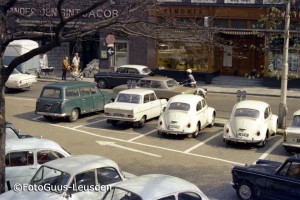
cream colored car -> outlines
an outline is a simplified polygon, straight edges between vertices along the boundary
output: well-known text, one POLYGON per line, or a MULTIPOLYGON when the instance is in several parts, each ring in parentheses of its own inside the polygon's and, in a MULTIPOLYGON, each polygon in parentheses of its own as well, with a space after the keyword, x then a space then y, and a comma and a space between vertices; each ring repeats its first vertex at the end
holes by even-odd
POLYGON ((290 125, 290 126, 287 127, 284 133, 284 140, 282 144, 283 147, 289 152, 295 150, 300 150, 300 109, 293 113, 293 116, 292 121, 290 125))

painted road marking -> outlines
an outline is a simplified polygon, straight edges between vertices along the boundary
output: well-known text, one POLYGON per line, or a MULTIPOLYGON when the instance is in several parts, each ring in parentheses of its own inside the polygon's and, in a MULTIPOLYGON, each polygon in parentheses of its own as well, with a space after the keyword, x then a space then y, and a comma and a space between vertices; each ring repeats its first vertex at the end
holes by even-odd
MULTIPOLYGON (((282 141, 280 138, 276 143, 269 148, 265 153, 261 155, 258 159, 264 159, 278 146, 282 143, 282 141)), ((256 160, 255 162, 252 164, 255 164, 256 160)))
POLYGON ((154 154, 139 150, 123 146, 116 144, 115 143, 115 142, 99 141, 95 141, 100 145, 106 145, 118 148, 124 149, 126 150, 135 152, 144 154, 156 157, 161 157, 160 155, 154 154))
POLYGON ((152 132, 156 132, 156 129, 153 130, 146 133, 133 138, 129 140, 127 140, 127 142, 131 142, 142 137, 144 137, 148 135, 154 133, 152 132))
POLYGON ((92 124, 94 124, 99 122, 106 121, 106 119, 103 119, 99 120, 89 123, 81 125, 79 125, 72 128, 78 128, 86 126, 92 124))
POLYGON ((10 97, 6 96, 5 98, 16 100, 20 100, 25 101, 23 100, 30 101, 36 101, 37 99, 24 98, 10 97))
POLYGON ((184 153, 188 153, 197 148, 203 145, 209 141, 217 137, 223 133, 224 132, 221 132, 217 134, 210 137, 194 146, 184 151, 184 153))
POLYGON ((167 148, 158 146, 152 145, 136 142, 131 142, 124 140, 112 137, 105 136, 101 135, 99 135, 86 131, 76 129, 59 125, 55 124, 49 124, 51 125, 62 128, 68 129, 73 131, 73 133, 76 132, 78 132, 86 134, 93 136, 102 138, 109 139, 122 142, 139 145, 142 146, 149 147, 153 148, 160 149, 177 153, 199 157, 200 157, 212 160, 220 161, 236 165, 244 165, 243 163, 233 162, 235 161, 226 160, 214 157, 212 157, 204 155, 189 153, 185 153, 185 152, 174 149, 167 148))

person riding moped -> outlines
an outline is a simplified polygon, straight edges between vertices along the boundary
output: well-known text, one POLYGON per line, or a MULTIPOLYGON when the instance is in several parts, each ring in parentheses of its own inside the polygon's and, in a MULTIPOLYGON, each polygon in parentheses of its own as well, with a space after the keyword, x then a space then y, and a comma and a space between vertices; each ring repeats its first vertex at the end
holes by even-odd
POLYGON ((186 72, 187 78, 183 81, 180 83, 183 85, 190 87, 196 88, 196 81, 192 73, 192 70, 191 69, 187 69, 186 72))

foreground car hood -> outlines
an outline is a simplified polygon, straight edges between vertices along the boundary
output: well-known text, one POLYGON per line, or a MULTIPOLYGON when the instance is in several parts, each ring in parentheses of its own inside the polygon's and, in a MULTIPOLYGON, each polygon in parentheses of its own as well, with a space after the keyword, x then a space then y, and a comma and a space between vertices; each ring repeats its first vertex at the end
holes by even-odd
POLYGON ((248 132, 252 132, 256 130, 257 130, 258 126, 257 128, 258 123, 256 119, 249 118, 237 117, 230 121, 233 131, 235 132, 239 132, 245 130, 243 131, 250 133, 248 132))
POLYGON ((32 200, 36 199, 43 200, 47 200, 62 199, 62 194, 53 193, 43 192, 24 191, 20 192, 15 192, 11 190, 11 191, 6 192, 0 195, 0 200, 14 200, 18 199, 27 200, 32 200))

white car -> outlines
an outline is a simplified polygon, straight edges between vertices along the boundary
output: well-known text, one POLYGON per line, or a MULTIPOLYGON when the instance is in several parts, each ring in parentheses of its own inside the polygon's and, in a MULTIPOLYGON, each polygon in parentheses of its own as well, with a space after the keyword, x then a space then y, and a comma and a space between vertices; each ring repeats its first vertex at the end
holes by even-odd
POLYGON ((6 181, 9 181, 11 187, 17 183, 28 183, 39 168, 41 164, 59 158, 70 156, 70 154, 63 149, 60 145, 53 141, 47 139, 31 138, 25 138, 21 140, 19 139, 10 139, 6 140, 5 153, 5 160, 6 164, 5 173, 6 181))
POLYGON ((202 129, 209 125, 213 126, 215 121, 216 113, 215 109, 207 106, 206 100, 202 97, 198 95, 188 94, 181 94, 173 97, 169 100, 166 108, 164 112, 160 115, 157 126, 158 134, 172 134, 181 135, 179 134, 191 135, 196 138, 202 129))
POLYGON ((36 187, 38 191, 30 191, 25 188, 21 191, 16 192, 14 191, 10 191, 0 195, 0 199, 4 199, 8 200, 11 199, 34 200, 32 199, 47 200, 67 199, 72 200, 90 200, 101 199, 106 191, 114 184, 127 179, 135 177, 134 175, 120 171, 120 170, 116 162, 104 157, 95 155, 76 155, 59 159, 48 162, 42 165, 30 181, 29 184, 36 187))
POLYGON ((106 122, 116 125, 119 121, 123 121, 137 123, 139 127, 144 127, 146 120, 158 117, 163 111, 167 104, 167 99, 158 99, 154 91, 147 89, 126 89, 128 90, 121 91, 116 98, 115 102, 110 103, 105 105, 104 110, 105 117, 109 120, 106 122))
POLYGON ((37 77, 34 75, 20 73, 17 69, 14 69, 12 73, 9 77, 5 84, 6 89, 30 89, 30 88, 33 84, 37 82, 37 77))
POLYGON ((293 116, 291 124, 286 129, 284 133, 284 141, 282 144, 283 147, 289 152, 295 150, 300 150, 300 110, 297 110, 297 111, 293 113, 293 116))
POLYGON ((271 135, 276 134, 277 130, 278 120, 278 116, 272 113, 270 105, 266 102, 254 100, 245 100, 237 103, 234 105, 229 121, 225 123, 223 137, 223 141, 230 145, 231 142, 240 143, 252 143, 262 147, 266 144, 267 140, 271 135))
POLYGON ((195 185, 183 179, 172 176, 160 174, 150 174, 141 176, 122 182, 118 183, 112 187, 110 191, 105 194, 103 200, 165 200, 208 200, 208 197, 195 185))

